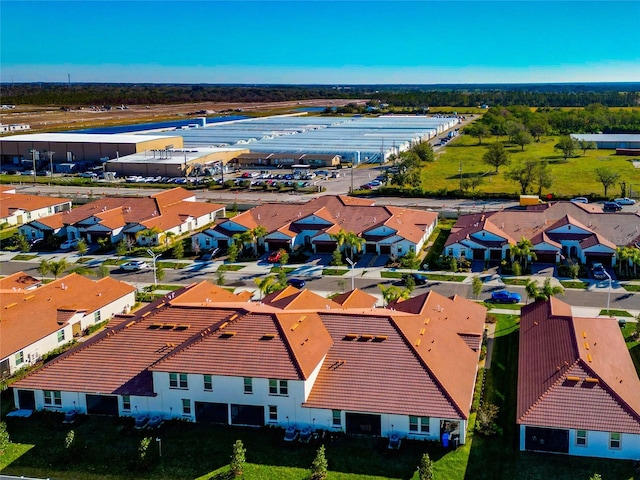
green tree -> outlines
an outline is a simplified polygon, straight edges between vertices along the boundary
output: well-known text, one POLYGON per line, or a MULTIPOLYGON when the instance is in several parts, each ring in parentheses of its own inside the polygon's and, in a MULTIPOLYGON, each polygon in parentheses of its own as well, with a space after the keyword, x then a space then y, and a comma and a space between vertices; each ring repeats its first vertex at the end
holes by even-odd
POLYGON ((407 289, 401 289, 398 287, 392 285, 388 286, 382 284, 378 285, 382 293, 385 305, 389 305, 390 303, 402 298, 403 299, 407 299, 410 295, 410 291, 407 289))
POLYGON ((96 274, 98 278, 104 278, 109 276, 109 270, 107 266, 103 263, 101 263, 98 267, 96 271, 96 274))
POLYGON ((594 141, 580 140, 578 142, 579 149, 580 147, 583 151, 583 155, 586 155, 586 151, 592 149, 597 149, 597 145, 594 141))
POLYGON ((5 451, 11 443, 10 436, 7 430, 5 422, 0 422, 0 456, 4 455, 5 451))
POLYGON ((119 258, 122 258, 129 250, 126 240, 124 238, 118 242, 116 246, 116 253, 119 258))
POLYGON ((547 122, 540 117, 538 117, 532 121, 528 125, 529 131, 533 136, 536 142, 539 142, 541 136, 546 134, 548 132, 549 126, 547 122))
POLYGON ((596 179, 603 185, 604 191, 604 196, 607 197, 608 188, 616 183, 620 179, 620 174, 613 171, 607 167, 600 167, 595 170, 596 179))
POLYGON ((326 458, 324 445, 321 445, 317 452, 315 457, 312 463, 311 468, 312 473, 311 478, 313 480, 322 480, 326 479, 327 475, 328 467, 328 462, 326 458))
POLYGON ((593 473, 595 474, 591 476, 589 480, 602 480, 602 476, 598 473, 593 473))
POLYGON ((433 467, 433 463, 430 458, 428 452, 422 455, 418 469, 418 476, 419 480, 433 480, 434 476, 433 467))
POLYGON ((497 174, 499 170, 499 167, 507 165, 510 163, 510 158, 508 152, 504 148, 503 144, 497 142, 490 145, 487 151, 483 156, 483 161, 487 164, 494 167, 497 174))
POLYGON ((37 268, 37 270, 40 274, 43 280, 46 275, 50 272, 50 263, 49 261, 45 259, 41 259, 37 268))
POLYGON ((156 242, 161 231, 157 226, 152 226, 154 227, 144 229, 136 232, 135 236, 138 241, 143 240, 142 244, 148 245, 152 245, 156 242))
POLYGON ((364 248, 365 243, 366 245, 366 240, 352 231, 348 231, 345 240, 345 245, 347 248, 347 254, 350 259, 353 259, 354 252, 361 252, 364 248))
POLYGON ((488 137, 491 133, 488 126, 481 122, 476 122, 469 126, 463 131, 467 134, 478 139, 478 144, 481 145, 482 143, 482 139, 488 137))
POLYGON ((236 237, 236 235, 232 236, 233 241, 229 244, 227 252, 227 258, 228 262, 232 263, 236 262, 240 252, 239 245, 238 245, 240 241, 236 237))
POLYGON ((84 239, 80 239, 77 244, 76 248, 81 259, 82 258, 83 258, 85 254, 86 254, 88 250, 88 246, 85 240, 84 239))
POLYGON ((171 253, 172 257, 179 260, 183 258, 184 256, 184 245, 182 241, 178 241, 173 247, 171 253))
POLYGON ((497 433, 498 428, 495 422, 500 408, 494 404, 489 403, 485 403, 477 410, 475 429, 478 433, 487 436, 497 433))
POLYGON ((401 152, 398 157, 399 161, 396 163, 397 173, 394 174, 390 182, 395 185, 404 186, 418 187, 421 185, 420 166, 420 157, 415 153, 411 151, 401 152))
POLYGON ((156 262, 156 271, 155 275, 157 280, 161 282, 165 277, 165 270, 161 263, 156 262))
POLYGON ((539 295, 539 289, 538 285, 535 280, 529 279, 528 279, 526 284, 525 286, 525 290, 527 294, 527 304, 529 299, 533 299, 535 301, 538 299, 539 295))
POLYGON ((285 249, 281 248, 280 250, 279 248, 280 257, 279 264, 282 266, 284 266, 288 264, 289 260, 289 254, 285 249))
POLYGON ((519 133, 525 130, 525 128, 523 124, 517 121, 513 120, 506 120, 504 126, 505 132, 509 139, 509 142, 516 143, 516 138, 519 133))
POLYGON ((544 281, 541 293, 542 292, 543 300, 547 300, 553 296, 560 295, 564 295, 564 288, 560 286, 552 286, 551 279, 547 277, 544 281))
POLYGON ((432 147, 429 142, 422 142, 415 145, 411 150, 419 157, 420 161, 425 162, 435 162, 435 155, 432 147))
POLYGON ((542 189, 551 187, 554 179, 551 170, 547 161, 542 161, 538 166, 536 170, 535 177, 535 182, 538 187, 537 195, 540 196, 542 195, 542 189))
POLYGON ((510 245, 510 249, 512 258, 517 258, 524 271, 527 271, 529 257, 530 259, 535 260, 538 258, 534 251, 532 242, 528 239, 524 237, 514 245, 510 245))
POLYGON ((277 290, 276 287, 277 283, 275 275, 268 275, 268 276, 256 278, 254 280, 260 292, 260 300, 266 295, 271 293, 277 290))
POLYGON ((466 192, 467 190, 475 191, 478 187, 484 183, 484 179, 482 175, 478 174, 475 174, 470 176, 463 178, 461 185, 462 185, 462 190, 466 192))
POLYGON ((414 275, 406 275, 405 274, 404 279, 405 288, 411 293, 415 290, 416 284, 415 280, 413 276, 414 275))
POLYGON ((55 279, 61 274, 68 268, 68 261, 64 258, 57 261, 51 260, 49 263, 49 272, 53 274, 55 279))
POLYGON ((233 476, 237 477, 242 475, 246 461, 246 451, 241 440, 236 440, 233 446, 233 451, 231 456, 230 465, 230 469, 233 476))
POLYGON ((519 161, 509 170, 505 174, 505 179, 520 183, 521 195, 526 195, 528 189, 534 182, 536 178, 536 172, 538 168, 538 162, 534 159, 527 159, 524 161, 519 161))
POLYGON ((482 292, 483 284, 482 280, 477 276, 475 276, 472 281, 472 291, 475 298, 477 299, 481 293, 482 292))
POLYGON ((578 146, 577 142, 569 136, 563 136, 555 146, 555 148, 561 151, 565 160, 569 157, 573 155, 578 146))
POLYGON ((521 146, 521 150, 524 151, 525 146, 531 143, 533 143, 533 138, 531 134, 527 131, 525 130, 520 130, 515 134, 514 139, 514 143, 521 146))
POLYGON ((18 234, 16 239, 16 243, 18 248, 22 253, 26 253, 30 251, 30 246, 29 241, 28 241, 26 236, 22 234, 18 234))
POLYGON ((226 282, 226 280, 223 272, 219 271, 216 272, 215 284, 219 286, 224 286, 226 282))
POLYGON ((420 264, 420 259, 414 251, 408 251, 404 256, 400 258, 400 264, 401 268, 413 270, 418 268, 420 264))
POLYGON ((104 238, 98 238, 97 240, 98 246, 98 250, 101 252, 107 252, 111 250, 112 246, 110 239, 106 237, 102 237, 104 238))
POLYGON ((344 263, 342 259, 342 254, 339 249, 336 248, 332 253, 332 256, 331 265, 336 266, 340 266, 344 265, 344 263))

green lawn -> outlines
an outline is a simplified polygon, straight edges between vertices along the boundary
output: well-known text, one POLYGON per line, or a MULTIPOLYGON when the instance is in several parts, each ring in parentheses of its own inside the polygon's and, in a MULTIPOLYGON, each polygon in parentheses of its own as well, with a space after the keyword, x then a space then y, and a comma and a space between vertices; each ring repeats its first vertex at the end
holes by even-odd
POLYGON ((564 281, 560 281, 561 285, 565 288, 570 288, 587 290, 589 284, 585 282, 577 280, 566 280, 564 281))
POLYGON ((627 285, 623 285, 623 288, 628 291, 633 292, 640 292, 640 284, 625 284, 627 285))
POLYGON ((286 274, 290 273, 296 270, 297 267, 281 267, 275 266, 271 268, 270 273, 278 273, 282 270, 286 274))
POLYGON ((335 276, 340 276, 344 275, 348 270, 347 269, 331 268, 327 268, 322 270, 322 275, 335 276))
POLYGON ((33 259, 38 257, 38 255, 36 254, 19 254, 11 258, 12 261, 25 261, 33 259))
POLYGON ((217 272, 237 271, 243 269, 241 268, 245 268, 246 265, 231 264, 223 264, 218 267, 217 272))
POLYGON ((607 315, 611 316, 632 317, 634 316, 625 310, 608 309, 602 309, 599 314, 599 315, 603 316, 607 315))
MULTIPOLYGON (((584 156, 580 150, 577 156, 564 161, 560 152, 553 149, 559 137, 543 137, 541 141, 527 146, 523 152, 519 146, 507 146, 513 164, 519 159, 534 158, 548 160, 555 181, 550 189, 543 190, 543 195, 550 192, 557 196, 567 197, 596 195, 601 197, 604 193, 602 185, 596 180, 594 172, 597 167, 607 167, 619 173, 626 180, 627 184, 640 184, 640 169, 635 169, 631 163, 632 157, 614 155, 614 150, 589 150, 584 156)), ((495 137, 484 139, 482 145, 478 145, 477 139, 463 134, 449 143, 434 163, 422 165, 422 186, 431 191, 451 192, 459 189, 460 175, 459 170, 461 161, 463 176, 484 175, 484 182, 476 191, 495 194, 520 195, 519 185, 504 178, 504 173, 509 167, 501 167, 496 175, 495 169, 481 161, 488 145, 496 141, 495 137)), ((610 187, 609 196, 615 196, 620 193, 617 185, 610 187)), ((504 141, 506 137, 500 137, 499 141, 504 141)))
POLYGON ((515 310, 519 311, 521 309, 522 305, 516 304, 499 304, 487 302, 486 305, 489 309, 490 310, 494 309, 509 310, 515 310))
POLYGON ((459 282, 463 282, 467 277, 463 275, 445 274, 436 274, 428 273, 427 276, 430 281, 444 281, 459 282))
POLYGON ((504 278, 503 276, 502 280, 504 284, 508 285, 512 285, 525 286, 529 280, 528 278, 504 278))

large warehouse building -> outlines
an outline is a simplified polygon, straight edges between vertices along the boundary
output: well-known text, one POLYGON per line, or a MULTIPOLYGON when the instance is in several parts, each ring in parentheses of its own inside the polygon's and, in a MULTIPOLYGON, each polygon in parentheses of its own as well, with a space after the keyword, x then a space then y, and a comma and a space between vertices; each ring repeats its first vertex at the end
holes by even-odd
POLYGON ((16 135, 0 138, 0 158, 3 167, 23 168, 32 169, 35 157, 36 169, 49 169, 50 163, 57 165, 65 163, 89 164, 147 151, 160 151, 170 149, 178 149, 183 147, 183 138, 177 134, 164 135, 97 134, 61 133, 41 133, 37 134, 16 135), (54 152, 50 160, 48 152, 54 152))
POLYGON ((640 149, 640 134, 571 134, 571 136, 574 140, 581 141, 594 141, 598 149, 640 149))
POLYGON ((122 177, 138 175, 147 177, 152 176, 180 177, 191 174, 195 167, 202 169, 217 163, 225 165, 233 159, 249 152, 248 148, 192 148, 188 149, 153 150, 137 153, 111 160, 105 164, 105 171, 115 172, 118 177, 122 177))
MULTIPOLYGON (((400 116, 360 117, 319 117, 297 116, 278 116, 272 117, 249 119, 210 125, 203 128, 180 131, 186 147, 223 146, 245 147, 250 149, 252 153, 283 153, 338 155, 345 161, 379 163, 387 161, 390 155, 407 150, 416 144, 430 139, 456 126, 459 121, 456 117, 400 116)), ((168 136, 176 132, 166 132, 168 136)))

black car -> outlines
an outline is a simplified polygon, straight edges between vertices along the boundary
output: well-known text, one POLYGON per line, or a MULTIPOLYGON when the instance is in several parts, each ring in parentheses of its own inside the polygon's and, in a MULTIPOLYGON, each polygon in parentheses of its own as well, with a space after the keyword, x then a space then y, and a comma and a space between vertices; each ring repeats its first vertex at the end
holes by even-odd
POLYGON ((300 289, 304 288, 305 284, 306 284, 305 280, 297 278, 291 278, 286 282, 290 285, 296 288, 300 289))
POLYGON ((412 274, 406 274, 403 276, 403 280, 406 286, 407 281, 409 277, 412 277, 415 285, 426 285, 428 278, 424 275, 419 274, 415 273, 410 273, 412 274))
POLYGON ((201 258, 204 261, 208 261, 212 260, 218 256, 221 252, 221 248, 214 248, 203 254, 201 258))
POLYGON ((615 202, 611 201, 607 202, 604 202, 603 206, 603 210, 606 212, 616 212, 622 210, 622 206, 619 204, 615 202))

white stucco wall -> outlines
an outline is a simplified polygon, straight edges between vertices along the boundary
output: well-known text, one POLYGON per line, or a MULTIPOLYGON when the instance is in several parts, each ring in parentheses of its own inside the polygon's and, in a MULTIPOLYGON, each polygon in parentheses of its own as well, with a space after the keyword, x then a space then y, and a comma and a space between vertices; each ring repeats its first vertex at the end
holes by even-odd
MULTIPOLYGON (((16 373, 15 371, 25 366, 33 364, 45 354, 66 343, 72 340, 72 321, 62 327, 54 332, 45 336, 29 345, 27 345, 21 349, 2 359, 2 360, 9 359, 10 374, 16 373), (16 355, 23 351, 23 362, 19 364, 16 363, 16 355), (64 331, 64 339, 58 342, 58 332, 64 331)), ((72 319, 73 323, 78 320, 72 319)))

